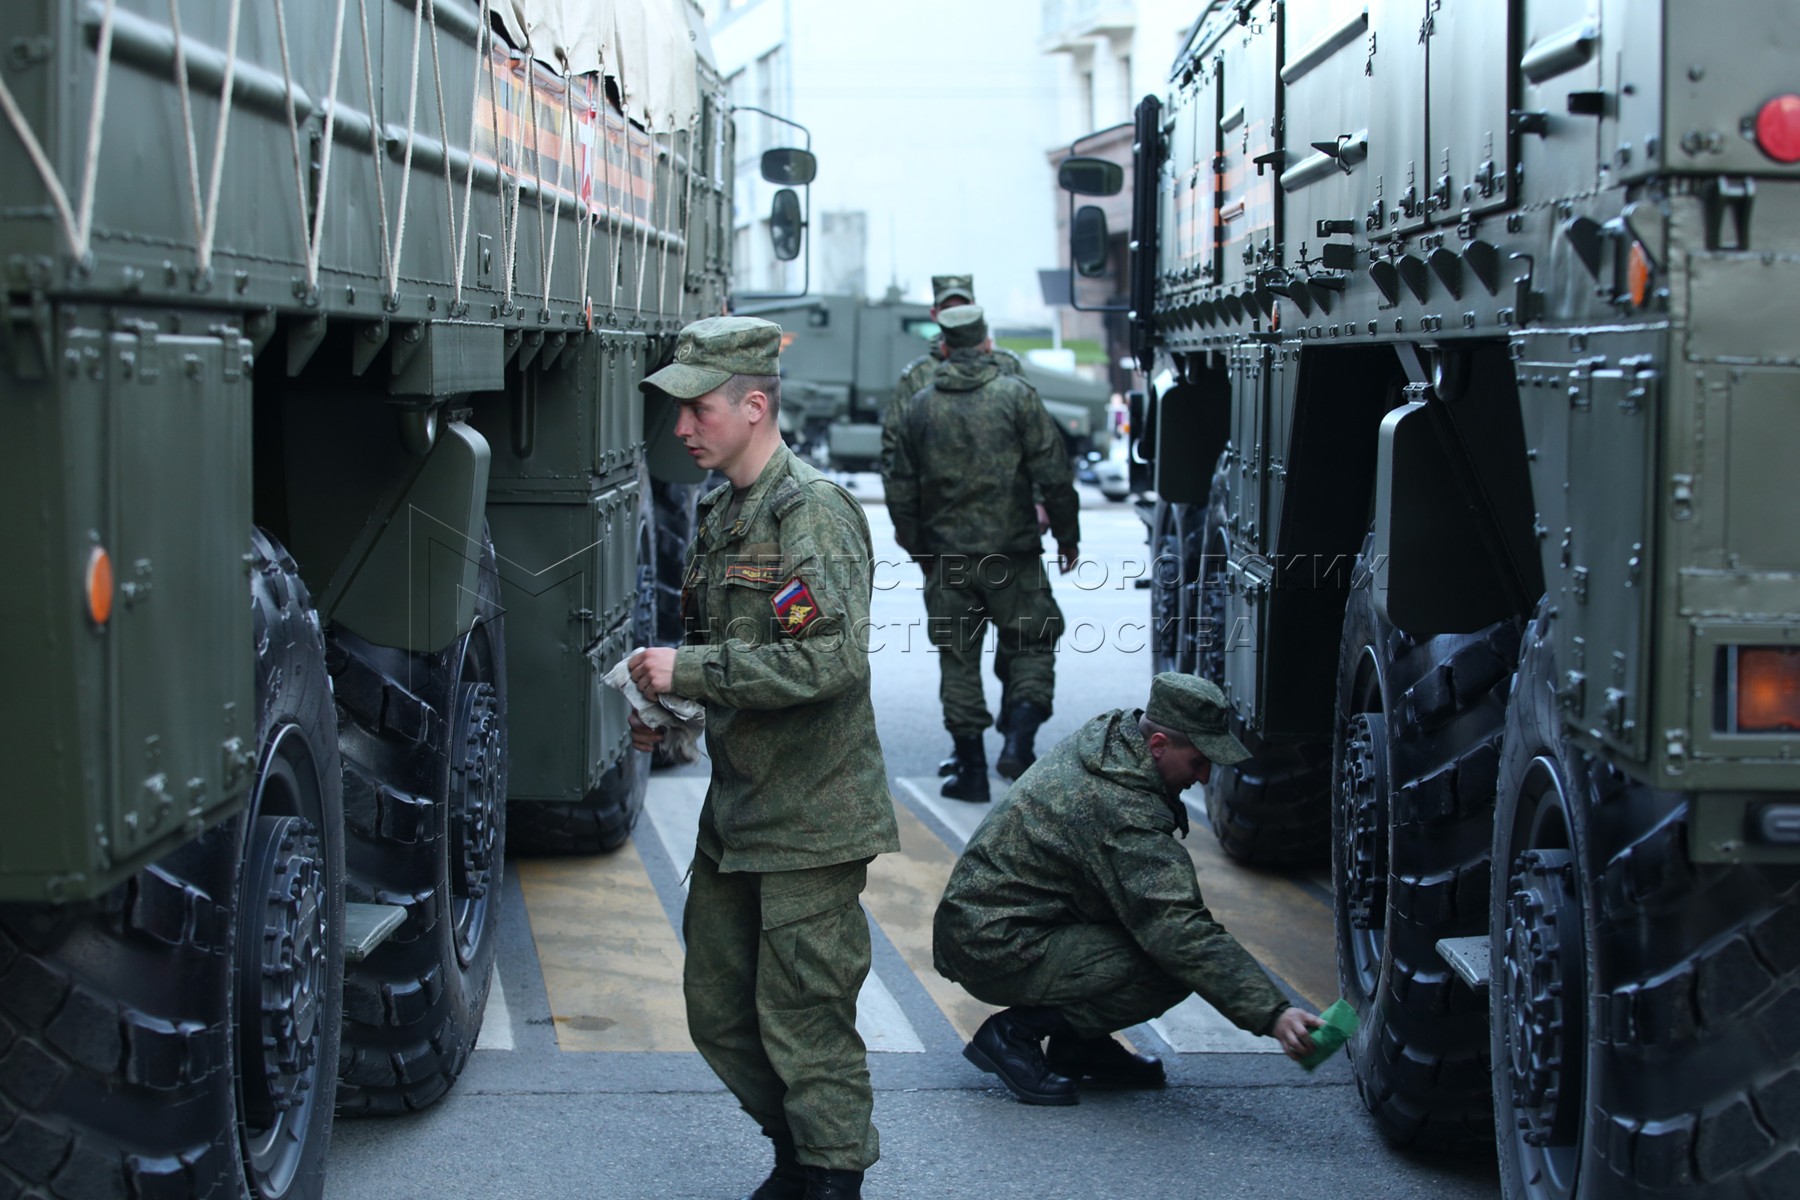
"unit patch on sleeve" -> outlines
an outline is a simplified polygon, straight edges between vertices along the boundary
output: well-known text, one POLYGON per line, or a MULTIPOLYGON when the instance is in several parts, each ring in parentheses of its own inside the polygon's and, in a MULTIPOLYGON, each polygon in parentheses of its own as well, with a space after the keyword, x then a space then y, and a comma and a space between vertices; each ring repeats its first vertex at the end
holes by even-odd
POLYGON ((782 629, 790 635, 796 635, 805 629, 819 614, 817 603, 805 582, 795 575, 779 588, 772 598, 771 602, 782 629))

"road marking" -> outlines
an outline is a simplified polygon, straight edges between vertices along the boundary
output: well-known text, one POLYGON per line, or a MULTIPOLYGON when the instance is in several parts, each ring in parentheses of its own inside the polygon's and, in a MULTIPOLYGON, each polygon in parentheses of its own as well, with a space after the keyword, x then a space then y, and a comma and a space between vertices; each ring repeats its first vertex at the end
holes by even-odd
POLYGON ((1258 961, 1289 984, 1303 998, 1321 1010, 1339 996, 1335 953, 1321 955, 1320 949, 1337 945, 1332 910, 1307 888, 1278 873, 1246 866, 1228 858, 1210 831, 1196 822, 1184 844, 1195 865, 1209 911, 1258 961))
POLYGON ((1148 1024, 1177 1053, 1281 1053, 1280 1046, 1271 1038, 1256 1036, 1234 1025, 1197 994, 1190 996, 1148 1024))
MULTIPOLYGON (((661 847, 682 877, 683 888, 687 883, 687 869, 694 856, 698 821, 708 783, 704 778, 690 776, 652 778, 644 809, 661 847)), ((857 1027, 871 1053, 924 1053, 925 1046, 878 973, 871 970, 860 991, 857 1006, 857 1027)))
POLYGON ((522 861, 519 872, 560 1050, 566 1051, 694 1051, 688 1035, 681 981, 682 952, 634 843, 628 841, 614 853, 596 857, 522 861))
POLYGON ((965 845, 988 814, 1006 794, 1008 784, 996 776, 989 776, 993 799, 985 803, 976 803, 945 798, 939 794, 940 779, 897 779, 898 783, 926 809, 941 821, 958 836, 965 845))
POLYGON ((515 1050, 514 1033, 500 973, 495 967, 482 1024, 474 1050, 515 1050))
MULTIPOLYGON (((904 804, 894 805, 902 846, 901 853, 878 856, 871 865, 865 903, 910 969, 959 1034, 966 1040, 996 1008, 983 1004, 936 972, 931 951, 932 919, 957 856, 904 804)), ((900 778, 898 784, 922 803, 927 803, 916 784, 900 778)))

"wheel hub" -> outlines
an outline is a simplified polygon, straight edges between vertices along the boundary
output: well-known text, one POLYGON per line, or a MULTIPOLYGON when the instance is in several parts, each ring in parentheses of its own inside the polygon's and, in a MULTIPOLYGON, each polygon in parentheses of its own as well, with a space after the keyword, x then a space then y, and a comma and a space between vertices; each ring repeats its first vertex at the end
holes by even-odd
POLYGON ((1563 1143, 1574 1135, 1580 1089, 1571 1085, 1578 1076, 1584 1038, 1579 998, 1582 981, 1580 918, 1572 853, 1566 850, 1539 849, 1522 852, 1515 860, 1507 903, 1507 975, 1509 1070, 1516 1122, 1524 1143, 1538 1148, 1563 1143))
POLYGON ((452 772, 453 822, 453 890, 458 899, 475 900, 486 898, 491 885, 499 834, 500 784, 503 748, 496 687, 489 682, 465 683, 459 689, 457 726, 460 736, 452 772))
POLYGON ((240 1012, 246 1038, 244 1093, 248 1119, 265 1124, 302 1104, 313 1084, 312 1073, 319 1051, 328 941, 323 852, 316 826, 301 817, 267 815, 256 820, 244 902, 254 913, 260 905, 261 921, 249 921, 240 951, 240 1012))
POLYGON ((1343 892, 1346 915, 1354 928, 1367 931, 1382 928, 1385 920, 1387 877, 1387 785, 1385 719, 1381 713, 1369 712, 1353 715, 1345 728, 1343 761, 1339 779, 1343 845, 1341 859, 1344 864, 1343 892))

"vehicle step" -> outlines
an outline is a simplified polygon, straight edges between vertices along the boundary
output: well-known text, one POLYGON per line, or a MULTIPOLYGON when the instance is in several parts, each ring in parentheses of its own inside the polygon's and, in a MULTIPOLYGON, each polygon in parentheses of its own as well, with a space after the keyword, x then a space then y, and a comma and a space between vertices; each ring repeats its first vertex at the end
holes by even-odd
POLYGON ((1483 934, 1472 936, 1440 939, 1436 944, 1436 951, 1472 989, 1483 992, 1488 986, 1491 971, 1489 935, 1483 934))
POLYGON ((360 962, 367 958, 406 918, 406 909, 402 906, 345 902, 344 958, 346 962, 360 962))

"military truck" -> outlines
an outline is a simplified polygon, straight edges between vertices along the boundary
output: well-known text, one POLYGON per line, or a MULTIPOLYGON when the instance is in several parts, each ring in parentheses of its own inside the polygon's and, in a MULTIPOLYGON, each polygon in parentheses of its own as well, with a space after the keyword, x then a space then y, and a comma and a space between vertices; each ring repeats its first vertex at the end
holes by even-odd
MULTIPOLYGON (((881 416, 906 365, 935 348, 940 334, 929 306, 900 299, 897 292, 876 303, 842 293, 741 305, 737 311, 776 321, 784 327, 782 420, 784 436, 797 451, 818 465, 842 471, 876 470, 879 463, 881 416)), ((1111 445, 1110 392, 1104 384, 1025 361, 1022 375, 1036 390, 1059 429, 1073 459, 1084 468, 1105 458, 1111 445)), ((1104 481, 1111 499, 1124 499, 1123 476, 1104 481)))
MULTIPOLYGON (((647 489, 683 485, 664 465, 673 415, 638 394, 684 321, 726 306, 734 137, 698 7, 683 0, 573 6, 524 0, 256 0, 23 0, 8 6, 8 50, 0 69, 0 376, 12 450, 1 480, 2 755, 12 766, 0 822, 0 1195, 318 1197, 334 1113, 400 1113, 432 1103, 452 1085, 477 1038, 492 976, 506 847, 596 851, 623 840, 643 799, 645 756, 630 752, 623 701, 598 676, 656 630, 657 553, 684 533, 654 524, 647 489)), ((764 172, 804 182, 806 155, 774 152, 764 172)))
MULTIPOLYGON (((1800 68, 1791 5, 1761 0, 1701 5, 1612 1, 1244 0, 1201 7, 1162 95, 1140 103, 1130 166, 1076 157, 1060 169, 1070 191, 1101 196, 1132 184, 1131 326, 1139 364, 1174 376, 1134 428, 1152 485, 1154 665, 1218 679, 1254 758, 1216 773, 1205 800, 1215 834, 1239 859, 1268 863, 1331 854, 1341 986, 1363 1018, 1351 1055, 1362 1099, 1391 1138, 1456 1149, 1495 1139, 1507 1197, 1775 1196, 1800 1188, 1800 1045, 1789 1032, 1800 994, 1800 539, 1788 462, 1800 425, 1800 68)), ((1104 272, 1105 216, 1093 206, 1076 215, 1070 251, 1082 272, 1104 272)))

